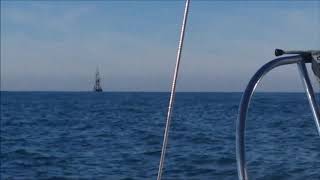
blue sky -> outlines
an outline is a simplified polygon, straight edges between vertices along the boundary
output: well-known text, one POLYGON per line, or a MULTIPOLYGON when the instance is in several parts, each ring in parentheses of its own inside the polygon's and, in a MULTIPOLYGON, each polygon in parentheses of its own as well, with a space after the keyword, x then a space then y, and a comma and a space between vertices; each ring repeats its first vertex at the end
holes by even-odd
MULTIPOLYGON (((75 91, 83 91, 92 90, 94 74, 96 67, 100 67, 103 88, 108 91, 169 91, 171 83, 184 5, 184 1, 64 1, 57 2, 51 1, 32 1, 28 2, 20 1, 1 1, 1 90, 18 90, 75 91)), ((260 66, 274 58, 273 52, 275 48, 292 49, 320 49, 320 1, 284 1, 278 2, 240 1, 199 1, 195 0, 191 3, 177 91, 243 91, 249 79, 260 66)), ((301 85, 296 66, 291 66, 277 69, 267 76, 258 90, 263 91, 302 91, 301 85)))

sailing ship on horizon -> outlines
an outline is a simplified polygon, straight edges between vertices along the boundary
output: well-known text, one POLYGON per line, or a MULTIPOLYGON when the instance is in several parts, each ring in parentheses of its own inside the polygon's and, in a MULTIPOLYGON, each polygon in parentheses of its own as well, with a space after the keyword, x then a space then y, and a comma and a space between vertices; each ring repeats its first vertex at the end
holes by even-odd
POLYGON ((95 76, 95 82, 93 90, 95 92, 103 92, 101 85, 100 81, 101 83, 101 80, 99 70, 98 68, 97 68, 95 76))

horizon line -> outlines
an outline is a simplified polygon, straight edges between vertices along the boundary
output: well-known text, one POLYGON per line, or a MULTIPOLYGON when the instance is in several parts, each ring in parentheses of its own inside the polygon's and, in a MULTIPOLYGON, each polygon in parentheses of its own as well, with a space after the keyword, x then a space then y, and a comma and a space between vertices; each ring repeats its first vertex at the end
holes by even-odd
MULTIPOLYGON (((58 92, 65 93, 89 93, 87 92, 98 93, 93 91, 75 90, 0 90, 0 93, 5 92, 23 92, 28 93, 37 92, 42 93, 40 92, 45 92, 60 93, 58 92)), ((170 93, 170 91, 102 91, 104 92, 99 92, 102 93, 170 93)), ((177 91, 177 93, 244 93, 244 91, 177 91)), ((259 91, 255 91, 255 93, 306 93, 303 91, 265 91, 261 90, 259 91)), ((319 94, 320 92, 316 92, 314 93, 319 94)))

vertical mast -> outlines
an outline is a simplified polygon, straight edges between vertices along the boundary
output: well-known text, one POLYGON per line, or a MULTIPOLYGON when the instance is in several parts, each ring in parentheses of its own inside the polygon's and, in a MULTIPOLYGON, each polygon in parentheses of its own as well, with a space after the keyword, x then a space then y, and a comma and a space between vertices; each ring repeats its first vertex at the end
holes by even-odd
POLYGON ((174 73, 172 85, 170 98, 168 110, 167 114, 166 125, 164 135, 163 143, 162 147, 160 160, 158 173, 157 180, 161 180, 163 167, 164 163, 165 156, 168 140, 170 123, 171 121, 171 117, 174 101, 175 97, 176 83, 178 76, 179 67, 181 58, 183 44, 185 31, 188 14, 190 0, 186 0, 182 25, 181 30, 180 39, 177 53, 175 70, 174 73))

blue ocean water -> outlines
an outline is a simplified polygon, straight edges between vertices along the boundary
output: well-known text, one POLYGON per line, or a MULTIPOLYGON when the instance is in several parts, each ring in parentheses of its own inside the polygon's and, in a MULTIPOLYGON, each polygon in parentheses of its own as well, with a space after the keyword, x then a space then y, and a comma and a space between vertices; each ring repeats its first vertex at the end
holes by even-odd
MULTIPOLYGON (((169 93, 124 93, 108 92, 102 93, 80 92, 65 93, 61 92, 1 92, 1 179, 143 179, 156 179, 168 103, 169 93)), ((247 149, 248 171, 250 179, 305 179, 312 180, 320 179, 320 141, 305 94, 301 93, 259 93, 254 96, 249 113, 247 127, 247 149)), ((222 179, 233 180, 237 179, 235 148, 235 124, 241 93, 177 93, 176 102, 170 132, 168 150, 165 162, 163 179, 222 179)))

